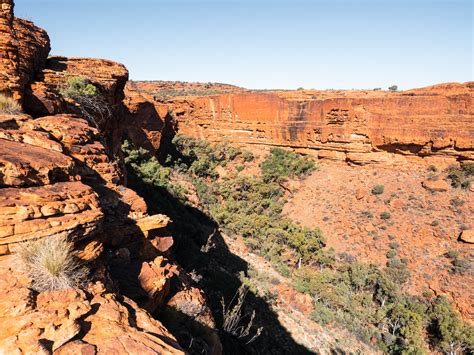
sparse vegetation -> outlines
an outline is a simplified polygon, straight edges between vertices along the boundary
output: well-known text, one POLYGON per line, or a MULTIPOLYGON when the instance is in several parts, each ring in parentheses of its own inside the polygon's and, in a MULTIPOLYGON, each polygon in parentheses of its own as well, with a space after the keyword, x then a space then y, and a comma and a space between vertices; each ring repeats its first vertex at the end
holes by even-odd
MULTIPOLYGON (((460 319, 454 310, 446 303, 426 297, 417 297, 404 294, 404 288, 411 279, 406 259, 396 256, 400 245, 393 240, 387 253, 388 259, 385 268, 359 263, 350 255, 340 255, 337 259, 333 250, 326 248, 321 230, 304 228, 280 216, 286 196, 282 181, 294 178, 300 178, 316 167, 309 159, 280 149, 273 150, 262 165, 262 178, 248 177, 229 172, 225 176, 217 177, 216 168, 231 165, 236 168, 246 161, 246 152, 233 149, 227 145, 211 146, 205 142, 178 136, 173 140, 179 153, 158 168, 159 163, 145 152, 126 145, 124 150, 128 165, 137 176, 171 193, 177 184, 172 182, 175 175, 194 186, 203 211, 214 219, 229 236, 242 236, 248 247, 266 258, 281 275, 291 279, 296 290, 310 295, 313 300, 313 311, 309 317, 320 324, 338 324, 345 327, 363 341, 377 345, 382 351, 393 354, 415 354, 427 352, 429 343, 433 350, 444 351, 450 342, 465 350, 473 348, 471 337, 443 330, 444 324, 434 310, 441 306, 446 319, 460 319), (167 172, 165 178, 160 177, 164 168, 167 172), (154 169, 147 169, 149 163, 154 169)), ((241 277, 242 282, 254 293, 259 295, 271 303, 275 296, 257 287, 253 280, 262 280, 249 271, 248 276, 241 277)), ((246 332, 250 323, 235 321, 241 318, 240 312, 231 317, 229 311, 223 308, 224 319, 229 316, 229 324, 238 324, 243 333, 231 331, 234 327, 226 327, 231 335, 247 334, 244 339, 252 339, 251 332, 246 332)), ((378 196, 384 192, 384 185, 376 185, 371 192, 378 196)), ((464 334, 472 334, 471 327, 460 321, 464 334)), ((369 219, 373 217, 369 210, 361 214, 369 219)), ((390 219, 390 214, 386 212, 379 216, 383 219, 390 219)), ((273 282, 268 279, 265 284, 273 282)))
POLYGON ((11 97, 8 96, 4 94, 0 93, 0 114, 17 114, 22 112, 22 109, 19 103, 11 97))
POLYGON ((85 282, 87 277, 88 271, 78 260, 74 255, 72 243, 64 239, 57 237, 48 237, 32 241, 24 242, 20 247, 19 256, 26 270, 32 281, 32 288, 39 292, 57 290, 75 287, 81 287, 85 282))
POLYGON ((466 202, 457 196, 456 196, 450 200, 451 205, 455 207, 457 207, 461 206, 466 202))
POLYGON ((451 259, 452 267, 451 272, 460 274, 468 272, 471 268, 471 264, 470 260, 462 258, 459 251, 458 250, 450 249, 445 255, 449 258, 451 259))
POLYGON ((383 194, 384 190, 384 185, 383 185, 377 184, 379 185, 376 185, 372 188, 371 193, 374 195, 379 195, 383 194))
POLYGON ((433 172, 433 173, 437 172, 437 169, 435 165, 429 165, 427 169, 429 172, 433 172))
POLYGON ((389 212, 385 211, 380 214, 380 218, 384 220, 387 220, 391 218, 391 214, 389 212))
POLYGON ((468 189, 474 176, 474 163, 469 163, 465 162, 460 167, 454 166, 449 167, 447 171, 447 176, 451 181, 451 185, 455 188, 459 188, 468 189))

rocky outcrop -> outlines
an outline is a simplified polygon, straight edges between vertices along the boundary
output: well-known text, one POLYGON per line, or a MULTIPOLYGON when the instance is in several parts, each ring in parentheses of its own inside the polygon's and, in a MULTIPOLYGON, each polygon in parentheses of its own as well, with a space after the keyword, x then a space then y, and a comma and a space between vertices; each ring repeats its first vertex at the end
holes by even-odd
POLYGON ((163 325, 137 306, 135 302, 126 297, 109 293, 100 282, 90 285, 85 291, 73 289, 35 294, 28 286, 28 281, 14 266, 13 255, 0 260, 0 296, 2 300, 0 307, 0 349, 2 353, 9 354, 31 353, 40 354, 107 354, 111 353, 148 354, 184 354, 173 335, 169 333, 163 325))
POLYGON ((128 70, 121 64, 107 60, 88 58, 69 58, 68 57, 49 57, 43 70, 36 75, 36 79, 27 90, 24 105, 27 112, 36 117, 61 113, 65 112, 69 108, 66 101, 60 94, 61 89, 64 88, 69 77, 83 77, 89 80, 92 84, 98 88, 102 96, 107 104, 112 107, 120 104, 124 97, 123 90, 128 79, 128 70))
MULTIPOLYGON (((474 82, 463 83, 453 83, 402 92, 364 91, 312 91, 308 90, 256 92, 241 91, 208 95, 197 94, 169 96, 164 95, 170 90, 158 82, 154 88, 148 83, 135 89, 143 96, 145 89, 158 111, 169 113, 173 117, 177 132, 215 142, 226 140, 238 144, 248 144, 283 146, 300 149, 325 159, 341 160, 356 164, 378 163, 387 164, 396 163, 410 157, 440 157, 454 160, 474 159, 474 113, 472 109, 474 82)), ((135 87, 129 86, 128 91, 133 91, 135 87)))
POLYGON ((46 60, 49 50, 49 39, 46 33, 29 21, 13 18, 13 0, 0 0, 0 92, 21 101, 26 114, 0 114, 0 298, 0 353, 37 353, 41 354, 108 353, 180 354, 184 353, 174 336, 158 321, 151 316, 151 312, 158 312, 177 291, 174 283, 181 274, 168 253, 174 240, 165 229, 171 220, 162 214, 148 215, 146 202, 136 193, 125 186, 125 173, 118 148, 125 130, 120 127, 128 113, 122 102, 129 71, 122 65, 111 61, 95 59, 51 57, 46 60), (17 255, 22 243, 39 238, 66 238, 74 243, 76 257, 88 266, 88 287, 51 292, 33 292, 25 267, 17 255), (91 125, 83 111, 75 109, 78 103, 62 96, 61 90, 72 76, 85 78, 99 89, 101 103, 107 108, 107 120, 97 129, 91 125))
POLYGON ((20 84, 19 67, 19 58, 17 42, 13 30, 13 20, 14 22, 13 9, 14 5, 12 0, 1 0, 0 5, 0 48, 2 48, 2 55, 0 58, 0 70, 1 74, 0 87, 0 92, 10 95, 17 100, 21 99, 22 93, 20 84))
POLYGON ((67 237, 71 239, 86 238, 99 227, 103 215, 99 207, 98 197, 91 188, 80 182, 67 182, 22 189, 12 188, 2 189, 0 193, 0 246, 48 236, 67 237))
POLYGON ((25 86, 31 81, 36 73, 43 68, 50 49, 49 37, 45 31, 35 26, 32 22, 14 17, 13 12, 14 5, 13 0, 1 0, 0 5, 1 16, 0 17, 0 46, 2 49, 2 55, 0 59, 0 70, 2 74, 0 82, 0 92, 7 94, 17 100, 22 100, 25 86))

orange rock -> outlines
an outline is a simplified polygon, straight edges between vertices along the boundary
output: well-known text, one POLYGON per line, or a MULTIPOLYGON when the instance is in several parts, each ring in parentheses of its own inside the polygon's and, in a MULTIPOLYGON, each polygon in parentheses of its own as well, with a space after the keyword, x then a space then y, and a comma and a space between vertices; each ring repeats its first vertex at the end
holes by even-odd
POLYGON ((18 143, 18 142, 0 139, 0 184, 10 186, 31 186, 45 184, 49 184, 58 181, 70 180, 70 175, 74 174, 74 163, 71 158, 59 152, 50 150, 27 144, 18 143))
POLYGON ((446 181, 442 180, 426 180, 422 182, 422 186, 428 190, 433 191, 441 192, 445 192, 449 189, 449 185, 446 181))
POLYGON ((474 230, 472 229, 470 230, 466 230, 462 231, 462 232, 459 238, 463 241, 467 243, 474 244, 474 230))
POLYGON ((366 191, 362 189, 357 189, 355 196, 357 200, 360 200, 365 197, 366 193, 366 191))
POLYGON ((138 307, 136 303, 125 297, 118 298, 108 292, 100 284, 89 287, 87 292, 72 289, 40 293, 34 302, 32 292, 28 289, 18 268, 12 268, 12 256, 0 259, 0 318, 4 326, 0 330, 0 352, 11 354, 25 352, 45 354, 51 353, 58 354, 108 354, 112 352, 124 353, 163 354, 184 354, 175 339, 159 321, 153 319, 149 314, 138 307))
POLYGON ((75 237, 84 237, 99 228, 103 215, 99 207, 99 202, 97 196, 90 187, 79 182, 64 182, 44 186, 18 189, 14 188, 0 189, 0 245, 15 243, 35 238, 57 235, 75 237))
MULTIPOLYGON (((474 128, 472 113, 468 108, 472 106, 473 82, 443 84, 404 92, 392 93, 381 91, 281 91, 253 92, 238 88, 231 90, 220 86, 213 87, 215 95, 208 95, 208 89, 202 84, 184 84, 160 82, 134 83, 127 87, 127 100, 133 102, 138 95, 156 108, 154 112, 162 123, 166 117, 157 114, 160 106, 166 105, 174 118, 180 133, 197 138, 204 138, 212 142, 218 142, 224 139, 237 144, 277 145, 318 150, 319 158, 348 161, 357 164, 380 163, 392 163, 392 155, 425 157, 430 156, 472 159, 474 147, 471 133, 474 128)), ((149 116, 142 115, 144 124, 140 124, 140 112, 135 119, 139 127, 149 127, 149 116)))

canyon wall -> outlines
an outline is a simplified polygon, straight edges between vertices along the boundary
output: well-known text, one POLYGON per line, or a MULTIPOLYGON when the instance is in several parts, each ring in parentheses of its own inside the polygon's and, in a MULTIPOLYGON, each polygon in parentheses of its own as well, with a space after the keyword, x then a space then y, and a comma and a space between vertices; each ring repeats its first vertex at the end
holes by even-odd
POLYGON ((151 83, 134 83, 127 88, 128 92, 134 91, 153 102, 158 109, 172 116, 177 131, 183 134, 216 142, 226 140, 237 144, 283 146, 299 149, 322 158, 346 161, 354 164, 377 163, 395 163, 411 157, 438 157, 449 161, 474 159, 474 114, 472 103, 474 92, 474 82, 442 84, 430 87, 400 92, 368 91, 315 91, 309 90, 287 91, 250 91, 236 88, 231 92, 220 94, 200 94, 198 89, 170 91, 177 84, 151 83))
POLYGON ((185 309, 182 313, 205 325, 210 340, 209 353, 219 353, 220 345, 212 315, 202 291, 191 284, 190 279, 172 260, 169 250, 174 241, 165 228, 171 220, 163 214, 149 215, 146 203, 136 192, 125 186, 125 171, 117 153, 118 146, 110 145, 116 135, 119 143, 122 131, 116 132, 128 111, 122 103, 128 72, 123 65, 106 60, 77 58, 49 57, 49 39, 47 33, 30 22, 13 17, 13 0, 0 0, 0 94, 13 98, 23 105, 23 112, 5 110, 0 113, 0 300, 0 354, 34 353, 42 354, 103 353, 184 354, 174 335, 150 314, 167 309, 185 309), (88 284, 81 288, 42 292, 33 291, 29 274, 17 256, 25 242, 44 238, 65 238, 74 244, 75 254, 89 270, 88 284), (95 127, 79 114, 74 114, 75 103, 60 94, 69 77, 82 76, 98 88, 103 104, 110 108, 110 115, 102 127, 95 127))

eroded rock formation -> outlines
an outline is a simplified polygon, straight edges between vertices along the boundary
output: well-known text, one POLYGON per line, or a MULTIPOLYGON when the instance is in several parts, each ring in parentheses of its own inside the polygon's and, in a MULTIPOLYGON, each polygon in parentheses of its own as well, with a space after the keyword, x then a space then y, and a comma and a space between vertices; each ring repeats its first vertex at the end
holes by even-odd
POLYGON ((324 159, 341 160, 355 164, 378 163, 391 164, 413 157, 438 157, 452 161, 474 159, 474 115, 472 103, 474 92, 474 83, 452 83, 401 92, 367 91, 315 91, 311 90, 252 92, 236 88, 233 92, 215 93, 220 91, 219 85, 213 92, 206 91, 201 84, 200 89, 171 90, 175 84, 159 82, 154 86, 150 83, 132 83, 127 88, 129 101, 133 101, 137 93, 154 103, 156 110, 172 117, 177 131, 186 135, 216 142, 226 140, 233 143, 284 146, 300 149, 324 159))
MULTIPOLYGON (((0 5, 0 92, 21 102, 26 114, 0 114, 0 283, 2 304, 0 308, 0 353, 88 354, 107 353, 182 354, 182 350, 176 339, 151 313, 165 307, 173 307, 169 299, 192 285, 170 258, 164 256, 173 244, 173 239, 165 229, 170 222, 168 217, 160 214, 148 215, 146 202, 134 191, 125 186, 125 172, 117 151, 124 131, 120 126, 127 112, 122 103, 128 72, 123 65, 108 60, 55 57, 48 58, 49 40, 47 33, 30 22, 13 17, 13 0, 1 0, 0 5), (66 238, 74 243, 78 257, 90 267, 89 283, 86 288, 39 293, 31 289, 27 271, 17 256, 21 243, 38 238, 66 238), (74 110, 74 104, 60 94, 69 77, 85 77, 97 88, 104 103, 110 109, 110 114, 99 130, 74 110)), ((215 328, 212 314, 205 325, 215 328)), ((207 307, 203 297, 196 305, 207 307)))

